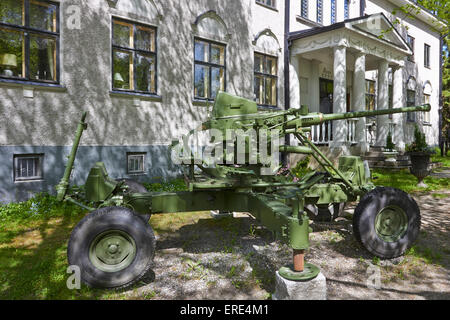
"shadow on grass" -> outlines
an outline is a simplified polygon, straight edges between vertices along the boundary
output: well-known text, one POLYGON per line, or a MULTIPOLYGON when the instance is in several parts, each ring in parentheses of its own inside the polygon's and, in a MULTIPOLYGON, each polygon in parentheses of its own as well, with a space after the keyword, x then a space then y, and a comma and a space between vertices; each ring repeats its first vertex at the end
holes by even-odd
POLYGON ((84 214, 80 214, 75 216, 67 215, 57 218, 44 218, 38 221, 24 221, 23 226, 14 231, 7 232, 7 236, 2 238, 0 245, 0 299, 93 299, 104 295, 106 291, 91 289, 82 285, 81 290, 68 290, 66 282, 70 275, 66 271, 68 266, 66 257, 67 243, 71 232, 76 223, 83 218, 84 214))

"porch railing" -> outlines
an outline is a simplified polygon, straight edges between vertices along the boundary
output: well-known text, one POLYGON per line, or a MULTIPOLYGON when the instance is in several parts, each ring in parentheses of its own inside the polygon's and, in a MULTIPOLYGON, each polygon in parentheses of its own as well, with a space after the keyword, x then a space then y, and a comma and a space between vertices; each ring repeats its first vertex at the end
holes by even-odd
MULTIPOLYGON (((333 141, 333 121, 327 121, 319 125, 311 126, 311 141, 315 144, 324 145, 329 144, 329 142, 333 141)), ((356 138, 356 127, 357 119, 347 119, 346 121, 348 130, 347 131, 347 142, 352 143, 356 143, 355 136, 356 138)))

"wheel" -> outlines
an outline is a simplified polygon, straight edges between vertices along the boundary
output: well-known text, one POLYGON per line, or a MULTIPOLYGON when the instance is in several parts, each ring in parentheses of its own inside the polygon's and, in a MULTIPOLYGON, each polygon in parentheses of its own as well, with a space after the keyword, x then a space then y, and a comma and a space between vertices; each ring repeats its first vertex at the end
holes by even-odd
POLYGON ((413 198, 403 191, 398 189, 387 187, 377 187, 363 196, 360 202, 356 207, 353 218, 353 228, 356 239, 371 253, 381 258, 394 258, 403 254, 412 244, 416 240, 419 233, 421 220, 419 207, 413 198))
POLYGON ((345 207, 345 201, 340 203, 334 203, 324 206, 321 205, 319 206, 311 204, 304 206, 310 214, 311 220, 319 222, 330 222, 342 215, 345 207))
POLYGON ((126 288, 137 282, 149 271, 155 252, 155 238, 151 227, 140 218, 131 209, 120 207, 104 207, 90 213, 79 222, 72 232, 69 240, 67 253, 69 265, 76 265, 80 268, 82 281, 91 287, 102 288, 126 288))
MULTIPOLYGON (((149 191, 141 184, 131 179, 121 178, 123 179, 115 179, 117 180, 115 181, 124 182, 124 185, 128 186, 127 192, 132 193, 144 193, 149 191)), ((151 214, 136 214, 146 222, 150 221, 151 214)))

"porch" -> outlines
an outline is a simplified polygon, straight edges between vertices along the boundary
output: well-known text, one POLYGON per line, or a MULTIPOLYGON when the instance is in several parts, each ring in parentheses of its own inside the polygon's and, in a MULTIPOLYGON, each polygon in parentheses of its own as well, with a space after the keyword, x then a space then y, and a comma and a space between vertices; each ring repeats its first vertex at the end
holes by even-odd
MULTIPOLYGON (((336 24, 291 33, 289 38, 290 44, 290 82, 291 90, 290 107, 308 105, 311 112, 332 113, 342 113, 352 111, 375 110, 404 107, 404 100, 404 66, 406 57, 412 53, 408 45, 384 15, 380 13, 360 18, 347 20, 336 24)), ((405 148, 403 126, 406 117, 403 113, 373 117, 331 121, 312 127, 310 137, 313 142, 318 145, 327 146, 331 149, 340 149, 346 154, 354 153, 365 154, 373 147, 384 147, 389 131, 397 148, 401 151, 405 148)))

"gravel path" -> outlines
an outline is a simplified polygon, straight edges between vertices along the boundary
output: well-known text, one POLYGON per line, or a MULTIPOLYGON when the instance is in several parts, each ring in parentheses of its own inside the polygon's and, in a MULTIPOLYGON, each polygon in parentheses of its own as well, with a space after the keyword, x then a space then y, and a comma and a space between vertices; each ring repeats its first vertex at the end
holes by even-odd
MULTIPOLYGON (((274 239, 271 234, 246 213, 235 214, 236 219, 228 218, 217 220, 210 218, 209 213, 201 213, 199 217, 185 224, 171 233, 159 233, 157 241, 157 251, 153 271, 142 286, 126 293, 130 298, 139 299, 269 299, 274 291, 274 272, 283 265, 291 262, 291 250, 274 239)), ((422 216, 422 226, 419 238, 409 254, 392 260, 380 260, 367 253, 356 241, 353 236, 350 216, 356 204, 349 204, 346 209, 348 216, 339 218, 333 223, 315 223, 311 225, 314 231, 310 235, 311 247, 306 256, 307 261, 319 266, 327 279, 327 299, 450 299, 450 241, 449 237, 450 225, 450 190, 431 193, 413 195, 420 207, 422 216)))

